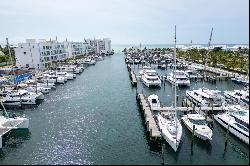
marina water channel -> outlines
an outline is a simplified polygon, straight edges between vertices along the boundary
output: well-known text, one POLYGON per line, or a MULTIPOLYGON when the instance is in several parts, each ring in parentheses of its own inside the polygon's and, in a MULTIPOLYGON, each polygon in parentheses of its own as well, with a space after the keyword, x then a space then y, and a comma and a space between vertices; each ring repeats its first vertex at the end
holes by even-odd
MULTIPOLYGON (((144 123, 138 106, 136 100, 136 88, 132 87, 130 81, 126 65, 124 61, 124 55, 121 53, 117 53, 112 56, 105 57, 105 60, 99 62, 94 66, 90 66, 80 75, 75 80, 71 81, 64 85, 60 85, 53 91, 46 95, 44 102, 35 108, 14 111, 18 114, 25 114, 30 120, 30 130, 24 133, 20 131, 10 133, 5 140, 5 144, 0 153, 0 164, 162 164, 162 149, 158 146, 150 141, 146 132, 144 123)), ((226 130, 214 121, 213 140, 209 143, 195 139, 193 149, 191 152, 191 139, 192 135, 182 123, 183 129, 182 141, 179 151, 176 153, 166 144, 164 151, 164 164, 249 164, 249 157, 248 146, 230 134, 228 140, 228 144, 225 150, 225 140, 226 130)), ((146 87, 138 80, 138 91, 142 90, 146 96, 153 94, 157 94, 162 104, 166 106, 171 106, 172 100, 172 88, 170 84, 166 82, 165 85, 157 89, 150 89, 146 87)), ((221 81, 216 84, 197 82, 191 82, 190 89, 196 88, 204 86, 213 89, 217 88, 222 91, 242 88, 229 81, 221 81)), ((187 88, 183 88, 177 90, 179 106, 187 88)), ((160 75, 164 75, 171 70, 160 70, 156 69, 160 75)), ((132 66, 137 74, 140 69, 136 66, 132 66)))

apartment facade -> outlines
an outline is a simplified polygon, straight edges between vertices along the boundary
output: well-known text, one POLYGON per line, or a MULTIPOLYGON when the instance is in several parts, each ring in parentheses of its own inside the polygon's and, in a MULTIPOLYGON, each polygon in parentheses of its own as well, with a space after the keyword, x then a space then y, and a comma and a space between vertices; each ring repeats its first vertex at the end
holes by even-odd
POLYGON ((69 42, 67 41, 63 42, 59 42, 55 40, 45 41, 47 40, 41 39, 38 40, 34 39, 26 39, 26 43, 19 43, 17 48, 15 48, 16 64, 17 67, 22 68, 30 68, 43 69, 49 67, 53 61, 57 61, 64 60, 67 58, 73 57, 78 55, 82 55, 87 52, 86 47, 87 49, 87 43, 79 42, 69 42))
POLYGON ((95 40, 90 39, 86 39, 85 42, 89 44, 89 46, 96 52, 94 53, 102 54, 102 53, 106 54, 111 52, 112 51, 111 48, 111 40, 108 38, 105 38, 101 39, 93 39, 95 40))
POLYGON ((65 47, 67 54, 68 52, 68 57, 73 57, 77 56, 82 55, 88 52, 88 44, 83 42, 66 42, 68 41, 64 42, 65 47))

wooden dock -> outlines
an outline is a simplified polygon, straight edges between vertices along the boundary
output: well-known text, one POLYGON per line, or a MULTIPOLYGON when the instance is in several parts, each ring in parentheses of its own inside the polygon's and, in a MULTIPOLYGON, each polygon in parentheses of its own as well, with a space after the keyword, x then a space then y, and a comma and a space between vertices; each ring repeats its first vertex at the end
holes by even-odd
MULTIPOLYGON (((189 112, 193 111, 197 112, 201 111, 205 112, 212 111, 222 111, 223 109, 223 107, 176 107, 177 112, 178 111, 185 112, 189 112)), ((174 109, 172 108, 174 107, 159 107, 157 108, 151 111, 169 112, 174 109)))
POLYGON ((134 71, 131 70, 131 65, 129 64, 128 63, 127 67, 129 74, 129 78, 130 76, 132 86, 137 86, 137 82, 136 73, 135 75, 134 71))
MULTIPOLYGON (((195 112, 201 114, 205 116, 207 121, 212 121, 211 117, 210 119, 209 116, 210 115, 214 113, 214 112, 218 112, 222 111, 227 110, 227 107, 222 107, 224 106, 218 107, 199 107, 192 104, 188 99, 184 99, 182 103, 184 106, 180 107, 176 107, 176 111, 181 112, 185 114, 189 112, 195 112)), ((170 107, 160 107, 152 109, 151 111, 159 111, 164 114, 174 114, 175 112, 173 107, 172 106, 170 107)))
POLYGON ((128 71, 130 72, 131 70, 131 65, 129 63, 127 66, 128 71))
POLYGON ((134 71, 130 71, 130 75, 131 83, 133 86, 137 86, 137 82, 136 73, 135 75, 134 71))
POLYGON ((154 118, 151 110, 148 103, 143 94, 137 94, 136 98, 138 103, 139 103, 140 107, 140 109, 142 112, 145 122, 147 132, 149 132, 149 135, 151 140, 160 140, 161 138, 161 133, 158 127, 154 118))

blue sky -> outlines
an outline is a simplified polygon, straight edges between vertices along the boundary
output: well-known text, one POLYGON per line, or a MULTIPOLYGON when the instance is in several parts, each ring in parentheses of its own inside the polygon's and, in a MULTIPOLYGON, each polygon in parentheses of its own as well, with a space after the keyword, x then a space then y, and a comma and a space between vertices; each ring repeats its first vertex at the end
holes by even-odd
POLYGON ((139 43, 150 44, 161 44, 165 43, 169 44, 173 43, 174 25, 177 25, 177 43, 190 43, 191 39, 195 43, 207 43, 212 26, 214 29, 213 43, 249 43, 249 0, 1 0, 0 5, 0 43, 5 43, 5 38, 8 37, 11 43, 23 42, 27 38, 44 38, 46 39, 58 37, 58 40, 65 40, 66 36, 68 40, 81 41, 85 38, 101 38, 106 37, 111 38, 113 44, 135 44, 139 43))

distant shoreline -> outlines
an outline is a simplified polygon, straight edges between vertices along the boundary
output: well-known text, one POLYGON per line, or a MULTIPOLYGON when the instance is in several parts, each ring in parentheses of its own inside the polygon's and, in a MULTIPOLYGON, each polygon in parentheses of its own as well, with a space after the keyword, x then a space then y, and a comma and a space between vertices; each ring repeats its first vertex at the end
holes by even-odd
MULTIPOLYGON (((207 44, 194 43, 192 44, 188 43, 184 44, 186 43, 180 43, 176 45, 209 45, 207 44)), ((139 47, 140 43, 136 44, 112 44, 112 45, 116 46, 120 46, 129 45, 127 46, 134 45, 138 45, 139 47)), ((143 46, 148 45, 152 45, 150 46, 155 45, 175 45, 173 43, 171 44, 140 44, 143 46)), ((216 43, 211 45, 248 45, 250 44, 222 44, 218 43, 220 44, 218 44, 216 43)))

